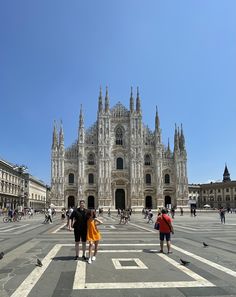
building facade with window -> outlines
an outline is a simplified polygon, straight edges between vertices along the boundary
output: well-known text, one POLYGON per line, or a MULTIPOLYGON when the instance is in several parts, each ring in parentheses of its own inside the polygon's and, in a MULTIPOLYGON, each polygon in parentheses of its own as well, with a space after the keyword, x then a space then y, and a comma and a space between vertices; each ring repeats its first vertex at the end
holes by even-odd
POLYGON ((190 208, 195 208, 199 207, 199 198, 201 187, 201 185, 199 184, 190 184, 189 187, 189 199, 188 204, 190 208))
POLYGON ((25 172, 28 168, 22 164, 21 166, 12 164, 10 162, 0 159, 0 179, 1 183, 0 190, 0 208, 9 208, 21 210, 25 207, 26 208, 34 208, 40 209, 44 208, 50 204, 49 198, 50 196, 50 188, 42 181, 25 172))
POLYGON ((48 194, 47 196, 48 187, 44 182, 29 174, 25 174, 25 190, 27 194, 26 197, 26 204, 28 208, 38 209, 42 209, 46 208, 49 204, 47 200, 48 194))
POLYGON ((19 170, 20 168, 21 167, 17 167, 9 162, 2 159, 0 159, 0 179, 1 183, 0 188, 0 208, 9 208, 16 209, 21 206, 22 208, 25 202, 25 182, 24 175, 23 171, 19 170))
POLYGON ((222 182, 214 182, 203 184, 200 185, 200 191, 198 199, 198 207, 202 208, 203 206, 207 204, 208 205, 212 208, 218 208, 222 207, 227 208, 231 208, 236 209, 236 181, 232 181, 230 177, 230 175, 227 166, 225 166, 222 182))
POLYGON ((155 130, 153 131, 143 124, 142 117, 141 102, 137 88, 136 103, 131 89, 129 110, 119 102, 114 107, 110 108, 109 98, 107 88, 104 100, 100 89, 98 104, 97 120, 93 126, 88 129, 84 128, 84 117, 81 106, 79 120, 78 137, 74 144, 67 148, 64 147, 64 136, 62 124, 58 132, 55 124, 54 124, 51 154, 51 203, 59 207, 67 207, 77 205, 80 199, 85 199, 88 208, 96 208, 100 207, 113 209, 122 208, 156 208, 166 206, 178 206, 187 207, 188 203, 187 157, 184 134, 182 128, 175 127, 174 148, 172 152, 169 143, 166 148, 162 143, 159 116, 156 110, 155 123, 155 130))

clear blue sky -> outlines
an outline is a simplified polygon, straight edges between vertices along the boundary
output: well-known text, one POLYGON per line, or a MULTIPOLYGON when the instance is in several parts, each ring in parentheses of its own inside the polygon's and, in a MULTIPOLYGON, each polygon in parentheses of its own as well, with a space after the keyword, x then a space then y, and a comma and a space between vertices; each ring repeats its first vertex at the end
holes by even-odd
POLYGON ((221 179, 226 161, 232 178, 236 181, 236 0, 222 0, 171 0, 119 0, 79 1, 43 0, 37 1, 27 0, 2 0, 0 4, 0 127, 0 156, 13 163, 26 164, 29 168, 30 173, 50 184, 50 158, 53 123, 54 119, 63 121, 66 147, 76 141, 80 104, 84 104, 85 124, 87 128, 96 120, 99 86, 108 86, 112 107, 119 101, 129 108, 130 86, 139 86, 142 103, 143 122, 154 128, 155 106, 159 109, 163 143, 167 146, 168 136, 173 149, 174 124, 183 123, 188 155, 188 168, 189 184, 221 179))

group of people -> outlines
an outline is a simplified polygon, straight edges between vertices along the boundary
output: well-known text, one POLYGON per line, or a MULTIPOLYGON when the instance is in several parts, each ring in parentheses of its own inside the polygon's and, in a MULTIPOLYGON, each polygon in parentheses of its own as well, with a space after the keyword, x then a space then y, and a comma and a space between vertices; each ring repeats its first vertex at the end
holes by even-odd
MULTIPOLYGON (((75 248, 75 260, 79 260, 80 243, 81 241, 82 249, 82 260, 86 261, 90 264, 96 260, 98 249, 98 244, 101 239, 101 235, 97 227, 98 225, 102 224, 102 221, 96 217, 96 210, 89 210, 85 209, 85 200, 80 200, 79 207, 73 210, 69 218, 68 230, 70 231, 74 228, 75 248), (86 245, 87 241, 89 244, 89 256, 87 260, 86 256, 86 245)), ((162 209, 158 214, 156 222, 159 224, 160 253, 164 253, 164 239, 167 243, 167 252, 171 254, 171 234, 174 234, 172 219, 168 215, 166 209, 162 209)), ((151 218, 154 216, 152 214, 151 218)))
POLYGON ((94 260, 95 262, 98 249, 98 245, 101 238, 101 235, 97 227, 100 224, 102 224, 102 221, 96 217, 96 210, 89 210, 85 209, 85 201, 81 200, 79 203, 79 207, 74 209, 69 217, 68 230, 70 231, 74 228, 75 248, 75 260, 79 260, 79 252, 80 248, 79 245, 82 241, 82 259, 86 261, 86 259, 90 265, 94 260), (86 257, 86 244, 87 240, 89 244, 89 255, 88 260, 86 257), (94 251, 92 250, 94 246, 94 251))

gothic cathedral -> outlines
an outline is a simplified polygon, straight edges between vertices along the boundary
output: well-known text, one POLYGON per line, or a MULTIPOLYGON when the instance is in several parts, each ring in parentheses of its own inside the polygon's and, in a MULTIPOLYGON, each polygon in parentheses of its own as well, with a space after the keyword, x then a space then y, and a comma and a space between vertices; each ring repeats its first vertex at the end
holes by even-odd
POLYGON ((138 88, 135 107, 132 89, 131 90, 129 110, 119 102, 114 107, 110 108, 108 92, 106 87, 105 101, 103 100, 101 88, 98 100, 97 120, 91 128, 85 129, 83 112, 81 107, 79 119, 78 138, 75 143, 65 149, 64 144, 64 136, 62 124, 58 135, 56 125, 54 124, 52 148, 51 153, 51 201, 57 208, 76 206, 80 200, 84 199, 88 208, 119 209, 130 208, 134 209, 168 207, 187 207, 188 199, 187 156, 182 125, 180 129, 175 126, 174 149, 172 153, 169 143, 166 148, 161 141, 161 131, 158 113, 156 109, 155 124, 155 130, 151 131, 142 121, 141 101, 138 88))

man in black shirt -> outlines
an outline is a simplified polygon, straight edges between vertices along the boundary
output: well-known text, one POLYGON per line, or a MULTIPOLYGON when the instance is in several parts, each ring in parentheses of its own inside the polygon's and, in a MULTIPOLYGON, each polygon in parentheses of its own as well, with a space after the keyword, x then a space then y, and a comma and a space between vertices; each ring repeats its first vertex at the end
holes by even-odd
POLYGON ((87 213, 85 207, 85 201, 81 199, 79 208, 73 210, 73 211, 69 219, 69 226, 68 228, 70 232, 73 226, 74 230, 75 244, 75 251, 76 253, 75 260, 78 260, 79 256, 79 244, 81 239, 82 244, 82 248, 83 254, 82 259, 86 261, 85 251, 86 253, 86 247, 87 227, 87 213))

